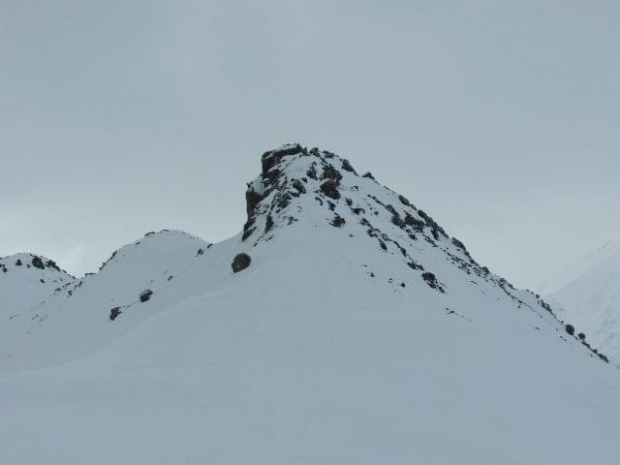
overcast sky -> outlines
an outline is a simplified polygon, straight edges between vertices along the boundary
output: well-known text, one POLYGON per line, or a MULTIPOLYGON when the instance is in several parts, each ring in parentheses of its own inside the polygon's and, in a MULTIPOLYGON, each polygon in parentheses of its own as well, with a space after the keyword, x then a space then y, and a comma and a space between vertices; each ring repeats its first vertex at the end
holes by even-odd
POLYGON ((154 229, 183 229, 213 242, 235 235, 245 221, 244 184, 259 173, 261 152, 292 140, 340 153, 360 171, 372 171, 378 181, 407 196, 463 242, 478 260, 518 285, 533 288, 556 269, 608 239, 620 237, 620 4, 617 0, 453 1, 417 0, 137 1, 0 0, 0 256, 28 250, 49 256, 76 275, 95 270, 112 251, 154 229))

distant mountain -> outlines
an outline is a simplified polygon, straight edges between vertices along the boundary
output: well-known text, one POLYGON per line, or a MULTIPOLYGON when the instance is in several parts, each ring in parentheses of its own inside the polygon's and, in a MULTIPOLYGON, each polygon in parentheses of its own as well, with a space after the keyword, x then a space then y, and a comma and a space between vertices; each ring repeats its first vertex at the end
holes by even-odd
MULTIPOLYGON (((247 222, 237 236, 215 245, 176 230, 153 233, 119 250, 97 273, 61 286, 36 307, 15 303, 19 316, 2 321, 18 335, 0 353, 0 382, 3 404, 0 419, 0 463, 77 463, 350 464, 553 464, 616 464, 615 427, 620 419, 620 374, 559 321, 546 303, 527 291, 519 290, 480 264, 427 213, 333 153, 291 144, 262 154, 260 175, 247 186, 247 222)), ((412 187, 421 174, 411 173, 412 187)))
POLYGON ((553 304, 559 317, 575 326, 584 333, 592 346, 605 353, 615 364, 620 365, 620 242, 608 242, 591 254, 578 261, 564 273, 559 274, 557 281, 549 289, 547 299, 553 304))

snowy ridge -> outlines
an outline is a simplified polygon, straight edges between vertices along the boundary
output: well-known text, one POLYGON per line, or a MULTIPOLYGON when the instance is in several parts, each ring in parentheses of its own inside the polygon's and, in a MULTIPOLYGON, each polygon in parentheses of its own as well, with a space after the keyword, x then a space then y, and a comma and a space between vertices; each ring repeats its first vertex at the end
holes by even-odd
MULTIPOLYGON (((165 230, 158 233, 149 233, 143 238, 116 251, 101 267, 98 273, 90 274, 79 280, 73 279, 57 287, 34 305, 24 306, 21 312, 14 313, 4 327, 15 333, 19 331, 28 336, 18 340, 8 353, 10 362, 7 366, 24 368, 41 366, 51 363, 57 363, 79 357, 109 342, 109 338, 118 336, 105 331, 99 331, 103 328, 99 323, 107 321, 112 307, 124 312, 140 303, 140 294, 145 291, 156 292, 160 300, 174 285, 173 280, 188 272, 197 257, 210 247, 209 243, 183 232, 165 230), (66 326, 78 328, 78 332, 65 330, 66 326), (23 358, 13 358, 13 352, 21 353, 23 358), (58 335, 62 335, 63 343, 58 343, 58 335), (28 348, 22 355, 20 348, 28 348), (37 342, 31 343, 33 336, 37 342)), ((152 315, 142 313, 138 318, 130 321, 135 325, 152 315)))
POLYGON ((608 241, 594 251, 582 257, 565 269, 558 272, 540 287, 541 295, 551 295, 572 283, 593 270, 603 263, 609 260, 614 256, 620 253, 620 241, 608 241))
POLYGON ((333 153, 291 144, 263 154, 261 172, 246 190, 248 220, 239 235, 215 245, 176 230, 151 234, 118 250, 100 271, 55 292, 35 309, 22 312, 26 326, 14 326, 16 337, 0 352, 0 379, 3 390, 0 424, 0 463, 25 464, 49 461, 68 464, 150 463, 377 464, 483 465, 616 464, 615 427, 620 417, 620 376, 558 321, 548 305, 529 292, 518 290, 477 262, 426 213, 333 153), (244 266, 233 271, 231 265, 241 255, 244 266))
POLYGON ((586 335, 591 345, 607 355, 615 365, 620 366, 620 247, 618 243, 609 242, 599 249, 592 256, 586 257, 575 265, 564 274, 563 285, 546 297, 553 304, 559 317, 572 324, 586 335))

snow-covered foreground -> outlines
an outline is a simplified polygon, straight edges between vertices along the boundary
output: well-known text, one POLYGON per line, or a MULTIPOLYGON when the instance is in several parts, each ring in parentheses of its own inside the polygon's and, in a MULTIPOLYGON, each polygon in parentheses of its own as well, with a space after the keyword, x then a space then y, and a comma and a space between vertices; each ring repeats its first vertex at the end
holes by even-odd
POLYGON ((590 343, 608 355, 613 364, 620 366, 620 242, 609 242, 592 254, 580 260, 564 274, 560 275, 560 279, 555 286, 551 287, 548 293, 548 299, 554 306, 559 317, 573 324, 585 333, 590 343))
POLYGON ((249 218, 244 234, 215 245, 176 231, 153 234, 122 249, 98 274, 87 277, 70 292, 57 292, 35 311, 46 318, 34 321, 2 355, 0 382, 0 463, 15 464, 378 464, 618 464, 615 429, 620 419, 620 374, 572 337, 534 295, 517 290, 470 259, 460 243, 449 238, 428 216, 376 183, 344 169, 336 187, 341 196, 322 186, 325 164, 341 168, 342 160, 324 153, 309 155, 290 148, 277 164, 265 167, 248 192, 249 218), (252 261, 248 268, 234 274, 230 263, 239 252, 249 253, 252 261), (137 296, 146 288, 154 291, 149 301, 140 302, 137 296), (123 312, 112 322, 109 310, 117 307, 123 312), (317 180, 305 175, 316 162, 317 180))

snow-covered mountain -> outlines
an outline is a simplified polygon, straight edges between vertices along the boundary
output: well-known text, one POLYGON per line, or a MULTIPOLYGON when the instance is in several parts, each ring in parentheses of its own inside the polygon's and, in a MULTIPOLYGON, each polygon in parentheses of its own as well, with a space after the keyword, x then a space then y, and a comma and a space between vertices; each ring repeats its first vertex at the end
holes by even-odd
POLYGON ((18 312, 41 302, 58 288, 64 287, 76 280, 63 270, 61 270, 55 262, 44 257, 22 253, 0 258, 0 315, 4 316, 9 315, 13 312, 18 312))
POLYGON ((559 274, 553 286, 547 289, 547 298, 554 306, 558 317, 572 324, 585 334, 591 345, 607 355, 613 363, 620 366, 620 242, 608 242, 591 254, 578 261, 565 272, 559 274))
POLYGON ((32 322, 41 317, 35 310, 41 305, 45 305, 46 300, 54 293, 70 287, 76 282, 75 278, 59 268, 55 262, 47 258, 31 254, 22 253, 0 258, 0 350, 9 346, 22 336, 25 330, 32 322))
POLYGON ((616 464, 615 427, 620 419, 620 375, 557 320, 549 306, 529 292, 518 290, 473 259, 464 245, 404 197, 378 184, 371 174, 359 175, 348 161, 330 153, 293 144, 263 154, 261 175, 249 184, 246 194, 248 219, 241 233, 215 245, 183 233, 168 231, 152 234, 119 250, 101 271, 60 289, 35 310, 27 306, 19 315, 31 322, 1 355, 0 463, 128 463, 411 464, 616 464))

